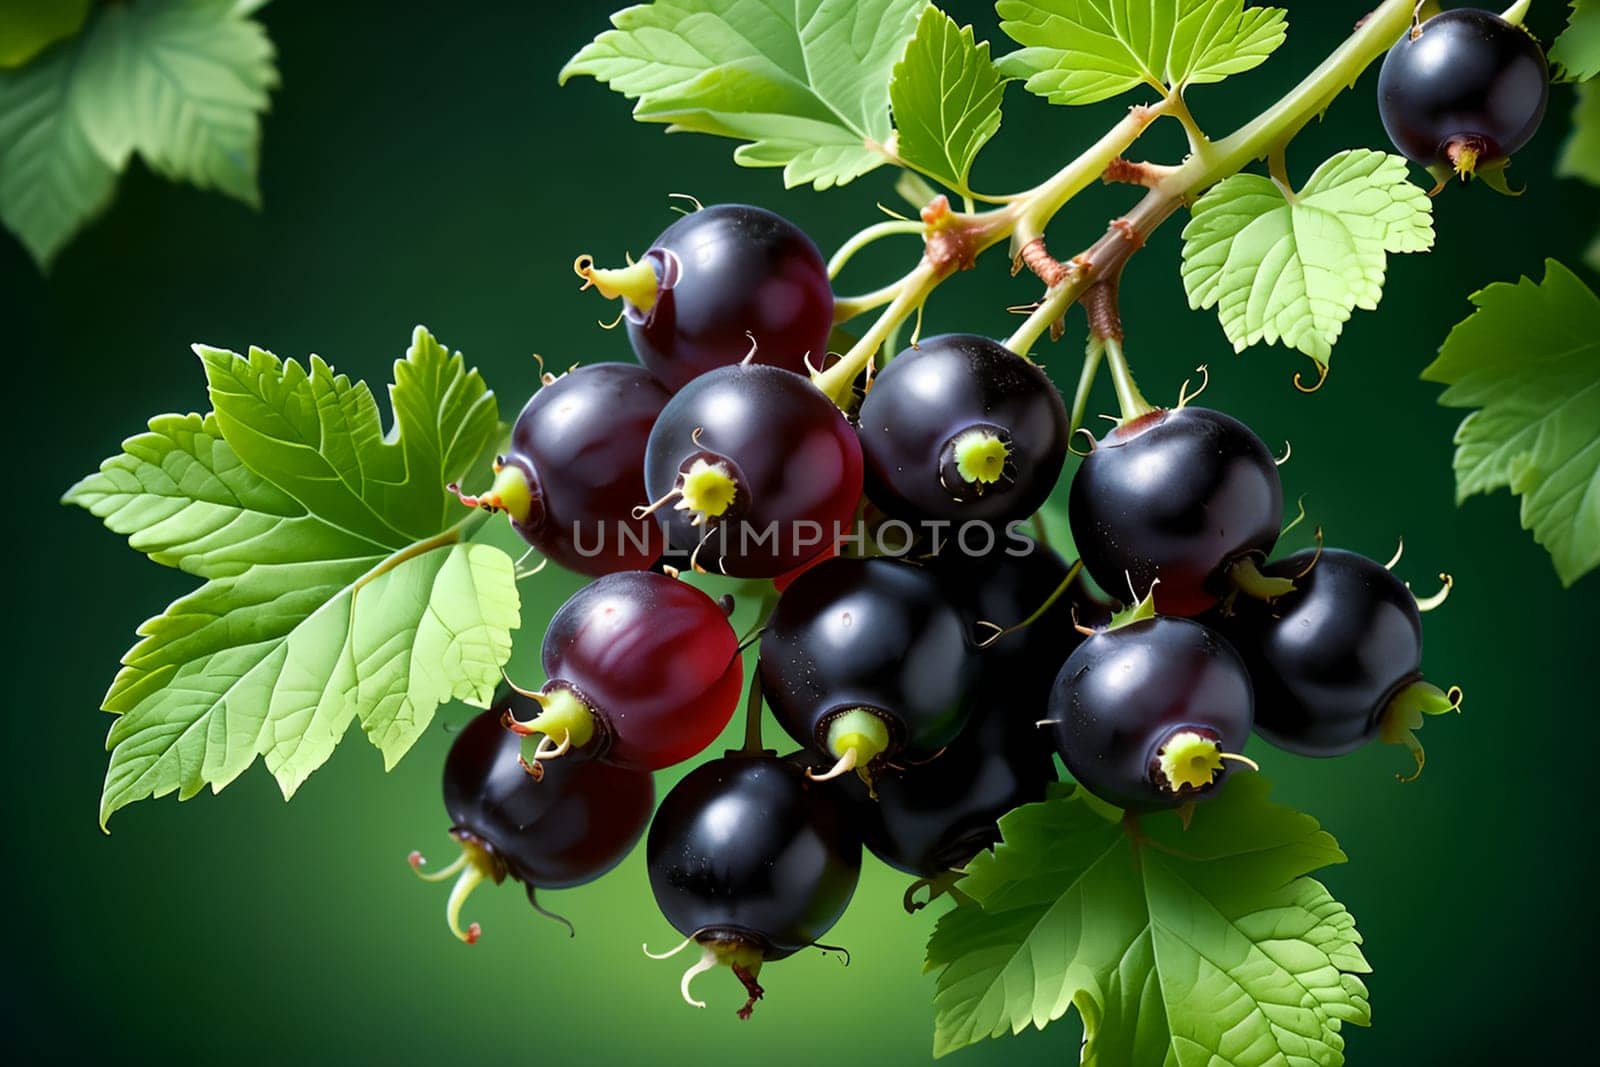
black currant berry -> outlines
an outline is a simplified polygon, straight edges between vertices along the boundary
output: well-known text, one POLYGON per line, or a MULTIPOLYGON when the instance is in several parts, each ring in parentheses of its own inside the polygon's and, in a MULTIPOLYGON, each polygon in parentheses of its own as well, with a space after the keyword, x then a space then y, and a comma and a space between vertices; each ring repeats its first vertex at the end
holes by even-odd
POLYGON ((827 778, 855 769, 865 778, 879 760, 927 760, 956 738, 966 724, 977 679, 978 659, 963 616, 944 594, 938 575, 929 569, 894 559, 835 558, 822 562, 799 576, 782 595, 763 632, 758 663, 764 694, 777 719, 794 740, 837 762, 827 778))
POLYGON ((605 363, 588 365, 548 381, 527 403, 513 427, 510 452, 496 460, 494 485, 482 495, 460 497, 467 505, 506 512, 518 533, 544 556, 571 570, 590 576, 648 568, 666 550, 666 539, 655 522, 632 515, 644 492, 642 467, 648 433, 671 395, 648 371, 632 365, 605 363))
POLYGON ((1402 37, 1386 56, 1380 72, 1378 90, 1380 117, 1398 151, 1421 165, 1447 167, 1466 177, 1484 163, 1508 157, 1522 147, 1538 129, 1548 102, 1549 78, 1545 54, 1530 33, 1485 10, 1456 9, 1438 14, 1402 37))
POLYGON ((577 272, 608 298, 623 297, 629 337, 639 360, 674 391, 708 370, 740 362, 754 344, 756 361, 805 375, 808 363, 822 368, 833 323, 833 294, 823 258, 809 237, 787 220, 763 208, 726 203, 692 212, 667 228, 637 263, 615 270, 597 269, 588 255, 577 259, 577 272))
POLYGON ((1265 568, 1266 574, 1294 578, 1295 590, 1270 604, 1239 602, 1236 613, 1219 623, 1249 665, 1256 692, 1256 733, 1274 745, 1302 755, 1324 757, 1342 755, 1378 737, 1410 747, 1421 770, 1422 750, 1410 731, 1420 725, 1420 716, 1455 709, 1460 693, 1447 694, 1421 679, 1422 625, 1417 602, 1410 590, 1382 565, 1351 551, 1324 549, 1298 552, 1265 568))
POLYGON ((855 432, 834 404, 806 378, 778 368, 756 364, 736 364, 703 374, 673 396, 651 431, 645 459, 645 481, 653 511, 674 549, 687 554, 696 568, 744 578, 772 578, 799 567, 849 537, 862 485, 861 452, 855 432))
POLYGON ((930 519, 1003 521, 1028 517, 1046 500, 1058 477, 1067 452, 1069 420, 1058 391, 1042 369, 995 341, 974 335, 934 336, 899 354, 874 380, 859 412, 859 428, 866 467, 868 499, 889 515, 908 520, 930 519))
POLYGON ((451 932, 468 944, 476 943, 482 931, 477 923, 461 928, 460 909, 474 888, 485 880, 499 884, 508 876, 524 884, 530 901, 537 909, 536 888, 563 888, 589 883, 617 865, 638 841, 650 819, 655 793, 650 775, 602 763, 572 760, 553 768, 538 782, 523 771, 519 739, 501 726, 502 715, 529 711, 532 703, 513 693, 503 694, 492 709, 475 717, 457 734, 446 760, 443 778, 443 800, 462 854, 455 862, 436 872, 422 874, 423 856, 413 851, 409 862, 426 881, 458 877, 446 908, 451 932))
POLYGON ((537 703, 537 713, 525 721, 509 717, 507 727, 522 735, 544 734, 529 770, 534 773, 571 750, 617 765, 644 770, 662 769, 698 754, 720 734, 739 705, 744 673, 737 640, 723 607, 704 592, 677 579, 652 572, 624 572, 597 579, 573 595, 551 618, 542 644, 542 664, 549 680, 540 692, 522 694, 537 703))
POLYGON ((1212 796, 1228 772, 1227 761, 1240 757, 1253 723, 1251 681, 1237 652, 1217 633, 1191 619, 1149 618, 1104 630, 1086 639, 1062 666, 1048 704, 1057 748, 1074 780, 1104 801, 1135 812, 1169 808, 1212 796))
POLYGON ((702 949, 702 959, 685 973, 681 986, 685 1001, 703 1008, 689 993, 693 977, 720 964, 729 965, 747 989, 748 999, 738 1015, 746 1019, 763 992, 756 979, 764 962, 782 959, 817 942, 842 915, 855 888, 860 868, 860 839, 848 821, 841 793, 808 780, 799 760, 732 754, 697 767, 667 794, 652 824, 647 841, 648 873, 655 900, 669 923, 702 949))
POLYGON ((981 691, 1004 691, 1012 698, 1030 701, 1041 712, 1060 665, 1083 638, 1077 626, 1103 626, 1111 620, 1111 606, 1095 599, 1081 579, 1073 578, 1072 569, 1054 551, 1016 533, 1002 547, 978 557, 947 550, 932 565, 948 598, 962 610, 980 647, 981 691))
POLYGON ((1187 407, 1155 410, 1120 425, 1098 443, 1082 463, 1072 482, 1069 510, 1074 542, 1090 575, 1104 590, 1143 597, 1154 587, 1156 609, 1163 615, 1195 616, 1214 606, 1230 586, 1232 564, 1264 557, 1276 543, 1282 518, 1282 488, 1276 464, 1262 440, 1240 421, 1213 409, 1187 407))
POLYGON ((884 863, 923 879, 931 879, 959 867, 1000 838, 996 820, 1018 806, 1044 800, 1048 784, 1058 779, 1050 747, 1042 742, 1036 724, 1043 711, 1043 699, 1031 702, 995 693, 992 706, 977 710, 965 731, 940 755, 927 764, 885 770, 874 779, 875 798, 861 782, 845 782, 844 789, 851 799, 853 824, 859 827, 865 846, 884 863))

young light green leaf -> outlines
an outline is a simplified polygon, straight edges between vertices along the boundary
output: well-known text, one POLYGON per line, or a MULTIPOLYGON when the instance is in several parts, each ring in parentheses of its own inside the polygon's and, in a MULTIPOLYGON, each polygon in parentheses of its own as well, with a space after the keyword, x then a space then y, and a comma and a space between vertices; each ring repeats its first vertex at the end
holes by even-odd
POLYGON ((89 509, 157 560, 210 580, 143 625, 103 703, 115 715, 101 818, 136 800, 176 792, 184 800, 208 784, 219 791, 261 755, 287 797, 326 759, 352 720, 358 720, 391 765, 410 747, 442 701, 457 698, 488 704, 518 624, 518 598, 511 558, 494 546, 464 543, 460 507, 442 487, 460 476, 501 436, 495 401, 478 376, 419 327, 391 389, 396 427, 386 435, 372 394, 313 357, 308 368, 253 348, 248 357, 199 347, 216 411, 208 416, 163 416, 67 494, 66 501, 89 509))
POLYGON ((938 971, 934 1052, 939 1056, 991 1036, 1049 1024, 1076 1006, 1085 1024, 1081 1063, 1106 1067, 1128 1064, 1228 1064, 1239 1067, 1343 1063, 1341 1024, 1368 1025, 1371 1013, 1361 974, 1370 972, 1350 913, 1307 873, 1346 858, 1313 818, 1268 801, 1269 786, 1258 774, 1237 775, 1221 796, 1199 807, 1187 833, 1174 814, 1146 817, 1140 842, 1078 792, 1020 808, 1002 819, 1003 843, 972 861, 958 887, 974 900, 942 916, 928 944, 927 969, 938 971))
POLYGON ((1374 309, 1381 298, 1388 253, 1421 252, 1433 245, 1431 202, 1424 190, 1410 182, 1404 158, 1368 150, 1343 151, 1322 164, 1298 194, 1289 194, 1269 177, 1239 173, 1216 185, 1196 203, 1184 236, 1182 274, 1192 308, 1216 308, 1225 333, 1238 351, 1262 341, 1297 348, 1324 366, 1353 308, 1374 309))
POLYGON ((1549 51, 1549 59, 1556 68, 1561 79, 1567 81, 1586 81, 1600 74, 1600 0, 1572 0, 1568 26, 1552 45, 1549 51))
POLYGON ((1024 47, 997 60, 1001 73, 1026 80, 1026 89, 1057 104, 1078 105, 1096 103, 1143 85, 1164 91, 1217 82, 1260 65, 1286 38, 1285 11, 1269 7, 1246 7, 1241 0, 998 0, 1001 30, 1024 47))
POLYGON ((889 161, 885 148, 892 131, 888 90, 890 72, 911 38, 926 0, 805 0, 773 5, 736 0, 658 0, 619 11, 611 19, 614 28, 602 33, 568 62, 559 77, 591 75, 635 102, 635 119, 747 141, 733 155, 742 166, 783 167, 786 185, 812 184, 820 190, 843 184, 889 161))
POLYGON ((124 440, 121 453, 106 460, 98 472, 82 480, 65 495, 64 502, 87 508, 151 559, 205 579, 237 575, 257 563, 287 564, 349 559, 364 567, 377 566, 393 547, 349 532, 311 513, 290 495, 244 466, 222 436, 214 415, 159 415, 149 422, 150 432, 124 440))
POLYGON ((1476 311, 1452 330, 1435 361, 1422 372, 1423 379, 1448 385, 1439 402, 1448 407, 1479 409, 1468 414, 1455 434, 1458 500, 1504 487, 1521 496, 1521 524, 1549 551, 1562 584, 1570 585, 1600 564, 1600 298, 1564 265, 1549 259, 1543 282, 1495 283, 1471 297, 1476 311))
POLYGON ((70 106, 76 89, 77 42, 57 47, 18 71, 0 72, 0 221, 19 238, 38 264, 47 267, 74 232, 109 203, 115 184, 116 171, 97 154, 70 106))
POLYGON ((930 5, 924 11, 912 41, 894 71, 889 90, 896 127, 896 153, 905 163, 964 195, 969 195, 969 173, 977 154, 1000 127, 1005 79, 996 71, 990 59, 988 42, 975 43, 972 26, 960 27, 940 10, 930 5))
POLYGON ((215 189, 254 205, 259 199, 256 181, 260 139, 260 116, 268 107, 270 90, 277 85, 272 46, 261 26, 239 11, 233 0, 143 0, 107 8, 86 33, 79 76, 81 91, 73 97, 78 117, 95 150, 114 168, 121 169, 134 150, 159 174, 207 189, 215 189))
POLYGON ((1573 127, 1557 164, 1557 176, 1577 178, 1593 185, 1600 185, 1600 88, 1590 82, 1577 86, 1577 104, 1572 119, 1573 127))

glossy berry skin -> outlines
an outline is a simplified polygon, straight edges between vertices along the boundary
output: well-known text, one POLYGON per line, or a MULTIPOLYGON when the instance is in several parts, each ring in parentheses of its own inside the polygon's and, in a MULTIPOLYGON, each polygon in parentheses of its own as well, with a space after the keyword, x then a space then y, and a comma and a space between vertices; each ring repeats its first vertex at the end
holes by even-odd
POLYGON ((938 575, 929 569, 894 559, 837 558, 821 563, 798 577, 779 600, 761 639, 759 662, 763 692, 778 721, 795 741, 831 756, 825 741, 830 722, 845 711, 865 708, 888 724, 889 742, 884 758, 915 760, 929 758, 958 736, 969 718, 979 664, 962 613, 945 595, 938 575))
POLYGON ((646 847, 650 885, 663 915, 682 935, 706 942, 736 942, 756 951, 762 960, 778 960, 818 941, 844 912, 860 874, 860 844, 836 790, 808 780, 799 762, 772 757, 734 754, 699 765, 667 794, 650 828, 646 847))
POLYGON ((568 687, 592 710, 600 726, 594 754, 605 761, 636 769, 655 770, 686 760, 706 748, 726 726, 741 701, 742 665, 735 635, 722 608, 705 593, 677 579, 650 572, 625 572, 601 578, 575 593, 552 617, 543 642, 542 663, 552 685, 568 687))
POLYGON ((1454 164, 1447 152, 1452 141, 1473 147, 1479 160, 1501 159, 1519 150, 1538 129, 1548 103, 1549 77, 1545 55, 1531 35, 1488 11, 1454 8, 1423 22, 1418 35, 1405 34, 1384 59, 1379 78, 1378 94, 1381 119, 1393 143, 1405 156, 1422 165, 1454 164))
POLYGON ((1074 541, 1091 576, 1102 588, 1119 597, 1147 595, 1153 584, 1157 610, 1164 615, 1194 616, 1215 605, 1227 588, 1227 567, 1246 555, 1264 558, 1277 541, 1284 502, 1278 470, 1265 444, 1244 423, 1213 409, 1187 407, 1157 410, 1119 426, 1098 443, 1079 468, 1072 483, 1069 510, 1074 541))
POLYGON ((531 887, 560 888, 589 883, 620 863, 644 833, 654 805, 654 789, 650 774, 593 761, 569 760, 553 761, 542 781, 534 781, 520 765, 521 740, 500 725, 501 714, 508 709, 524 715, 533 703, 513 695, 472 720, 457 734, 446 760, 443 778, 444 803, 455 833, 476 844, 513 877, 531 887))
POLYGON ((1049 713, 1057 749, 1073 779, 1104 801, 1132 811, 1158 810, 1209 797, 1218 789, 1229 771, 1223 763, 1208 784, 1174 790, 1163 783, 1157 764, 1162 750, 1175 736, 1191 731, 1215 742, 1220 752, 1241 753, 1254 722, 1251 682, 1239 654, 1214 630, 1186 618, 1152 618, 1098 633, 1086 639, 1062 666, 1050 698, 1049 713))
POLYGON ((505 465, 519 467, 527 478, 533 499, 524 517, 513 516, 512 525, 533 548, 563 567, 590 576, 647 568, 667 549, 664 533, 649 517, 634 519, 632 511, 646 497, 641 467, 650 430, 671 394, 645 369, 627 364, 600 363, 581 367, 542 387, 527 403, 513 427, 510 452, 503 458, 505 465))
POLYGON ((887 514, 907 520, 930 519, 1003 521, 1028 517, 1043 503, 1056 482, 1067 453, 1069 420, 1059 392, 1041 368, 995 341, 978 336, 957 334, 933 337, 901 353, 877 376, 860 408, 859 423, 870 500, 887 514), (994 467, 978 474, 959 461, 967 445, 992 446, 994 467))
POLYGON ((874 780, 875 799, 860 780, 846 776, 839 785, 850 797, 853 823, 860 829, 865 846, 883 862, 912 875, 928 879, 963 864, 999 840, 997 819, 1018 806, 1044 800, 1048 784, 1058 779, 1047 736, 1036 725, 1044 704, 997 695, 991 706, 977 710, 967 728, 942 755, 926 764, 882 771, 874 780))
MULTIPOLYGON (((973 557, 947 550, 933 565, 946 595, 964 611, 970 632, 981 642, 994 634, 994 627, 1009 629, 1020 625, 1041 609, 1072 570, 1058 554, 1019 533, 985 556, 973 557)), ((981 690, 1005 691, 1011 698, 1027 700, 1037 712, 1029 722, 1043 718, 1042 709, 1060 665, 1083 640, 1075 625, 1100 626, 1110 622, 1111 608, 1093 598, 1082 580, 1074 580, 1066 592, 1029 625, 980 647, 981 690)))
POLYGON ((728 471, 737 489, 728 510, 707 519, 667 502, 654 512, 675 551, 692 554, 700 568, 736 577, 771 578, 797 568, 850 535, 862 486, 862 452, 854 430, 832 402, 806 378, 775 367, 751 363, 720 368, 698 377, 673 397, 651 431, 645 458, 645 484, 652 502, 670 497, 698 460, 728 471))
POLYGON ((804 375, 808 357, 813 366, 822 367, 833 322, 833 295, 824 260, 811 238, 786 219, 762 208, 737 204, 714 205, 682 217, 659 235, 645 256, 663 283, 649 312, 628 311, 628 335, 638 358, 674 392, 707 371, 742 361, 754 343, 756 361, 804 375))
POLYGON ((1422 623, 1412 592, 1380 564, 1355 553, 1325 548, 1313 566, 1314 551, 1302 551, 1264 568, 1267 574, 1294 579, 1296 590, 1269 604, 1239 603, 1236 614, 1220 623, 1249 666, 1255 686, 1257 711, 1256 733, 1276 746, 1307 756, 1336 756, 1362 746, 1378 733, 1381 715, 1394 693, 1421 677, 1422 623))

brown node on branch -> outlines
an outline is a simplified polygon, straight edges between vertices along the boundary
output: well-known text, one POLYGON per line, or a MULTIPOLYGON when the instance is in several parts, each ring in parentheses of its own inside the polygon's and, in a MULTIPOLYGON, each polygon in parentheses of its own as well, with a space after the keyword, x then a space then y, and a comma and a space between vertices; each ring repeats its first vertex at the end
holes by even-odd
POLYGON ((1063 282, 1071 272, 1070 268, 1049 254, 1042 236, 1031 240, 1022 247, 1020 257, 1023 263, 1049 288, 1055 288, 1063 282))
POLYGON ((1117 232, 1130 246, 1133 251, 1143 247, 1146 239, 1144 234, 1129 218, 1123 217, 1112 220, 1110 224, 1110 230, 1117 232))
POLYGON ((1155 186, 1159 179, 1151 165, 1145 162, 1134 162, 1119 156, 1108 165, 1102 175, 1102 181, 1106 184, 1128 184, 1151 188, 1155 186))
POLYGON ((943 276, 959 270, 967 270, 974 267, 978 251, 977 238, 966 218, 952 210, 947 196, 940 194, 921 209, 920 216, 926 227, 925 255, 929 263, 943 276))
POLYGON ((1086 310, 1092 335, 1096 338, 1122 340, 1124 336, 1117 297, 1117 277, 1113 275, 1090 286, 1081 299, 1086 310))

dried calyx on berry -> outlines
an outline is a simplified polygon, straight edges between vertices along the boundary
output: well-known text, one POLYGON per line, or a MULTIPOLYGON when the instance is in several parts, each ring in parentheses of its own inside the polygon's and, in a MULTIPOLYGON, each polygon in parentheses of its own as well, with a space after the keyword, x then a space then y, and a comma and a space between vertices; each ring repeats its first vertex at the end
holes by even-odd
POLYGON ((757 980, 763 965, 815 945, 842 914, 854 890, 860 871, 860 841, 838 793, 806 778, 802 760, 733 753, 697 767, 666 796, 652 824, 646 846, 650 885, 664 917, 686 938, 677 948, 651 958, 665 959, 694 944, 700 948, 700 959, 685 971, 679 989, 691 1006, 706 1007, 692 995, 691 984, 700 973, 727 965, 745 988, 746 1001, 737 1014, 746 1019, 765 992, 757 980))

